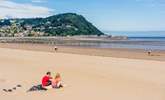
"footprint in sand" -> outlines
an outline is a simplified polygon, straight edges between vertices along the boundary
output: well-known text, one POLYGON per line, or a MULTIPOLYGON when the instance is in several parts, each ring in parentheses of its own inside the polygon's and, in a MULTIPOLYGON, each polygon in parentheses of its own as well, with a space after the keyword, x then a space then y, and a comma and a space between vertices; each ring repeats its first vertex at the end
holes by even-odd
POLYGON ((14 92, 12 91, 17 90, 17 88, 21 88, 22 86, 23 85, 18 85, 20 84, 16 85, 16 87, 14 87, 11 89, 1 89, 5 92, 14 92))
POLYGON ((22 85, 18 84, 17 87, 22 87, 22 85))

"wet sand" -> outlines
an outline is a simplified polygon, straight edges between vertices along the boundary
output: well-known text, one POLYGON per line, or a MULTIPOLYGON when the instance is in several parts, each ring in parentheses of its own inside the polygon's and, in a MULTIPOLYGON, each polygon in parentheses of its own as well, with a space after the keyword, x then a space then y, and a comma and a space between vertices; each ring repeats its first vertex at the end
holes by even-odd
MULTIPOLYGON (((56 52, 63 53, 79 54, 83 55, 98 56, 109 57, 122 58, 137 59, 154 60, 161 61, 165 61, 165 51, 152 51, 151 56, 148 56, 147 51, 138 49, 123 49, 115 48, 117 49, 109 48, 111 49, 99 48, 80 47, 62 46, 56 46, 58 47, 58 51, 56 52)), ((20 49, 36 51, 54 52, 55 52, 54 47, 56 47, 52 45, 40 44, 36 44, 20 43, 0 43, 0 47, 3 48, 20 49)))

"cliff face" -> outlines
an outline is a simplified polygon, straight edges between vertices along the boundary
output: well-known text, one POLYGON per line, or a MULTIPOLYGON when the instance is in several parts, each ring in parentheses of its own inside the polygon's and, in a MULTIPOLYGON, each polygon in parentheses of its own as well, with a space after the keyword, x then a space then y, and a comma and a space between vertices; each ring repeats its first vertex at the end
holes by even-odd
POLYGON ((16 35, 14 34, 18 34, 22 33, 22 35, 27 36, 66 36, 71 35, 69 36, 78 35, 102 35, 104 34, 93 25, 84 18, 83 16, 72 13, 66 13, 64 14, 60 14, 52 16, 45 18, 38 18, 20 19, 6 19, 0 20, 0 33, 4 33, 5 35, 14 36, 16 35))

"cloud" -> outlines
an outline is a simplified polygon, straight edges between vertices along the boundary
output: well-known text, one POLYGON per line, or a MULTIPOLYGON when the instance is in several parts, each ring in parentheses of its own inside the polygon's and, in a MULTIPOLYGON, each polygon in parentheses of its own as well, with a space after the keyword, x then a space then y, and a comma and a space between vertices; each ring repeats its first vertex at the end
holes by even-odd
POLYGON ((8 0, 1 0, 0 3, 0 18, 4 18, 8 16, 12 17, 13 18, 25 18, 40 17, 46 17, 52 15, 52 12, 55 10, 45 7, 39 6, 35 6, 31 4, 20 3, 16 3, 8 0))
POLYGON ((33 3, 43 3, 47 2, 47 0, 32 0, 33 3))

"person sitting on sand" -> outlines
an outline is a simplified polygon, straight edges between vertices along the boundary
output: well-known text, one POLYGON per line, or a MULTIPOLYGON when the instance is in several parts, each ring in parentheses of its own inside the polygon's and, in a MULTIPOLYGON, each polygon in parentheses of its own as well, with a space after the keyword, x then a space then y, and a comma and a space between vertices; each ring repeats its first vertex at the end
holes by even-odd
POLYGON ((52 78, 52 88, 59 88, 63 87, 62 82, 61 76, 58 72, 54 78, 53 80, 52 78))
POLYGON ((52 84, 51 79, 52 79, 51 74, 51 72, 47 72, 46 74, 42 79, 42 88, 46 89, 50 89, 52 84))

